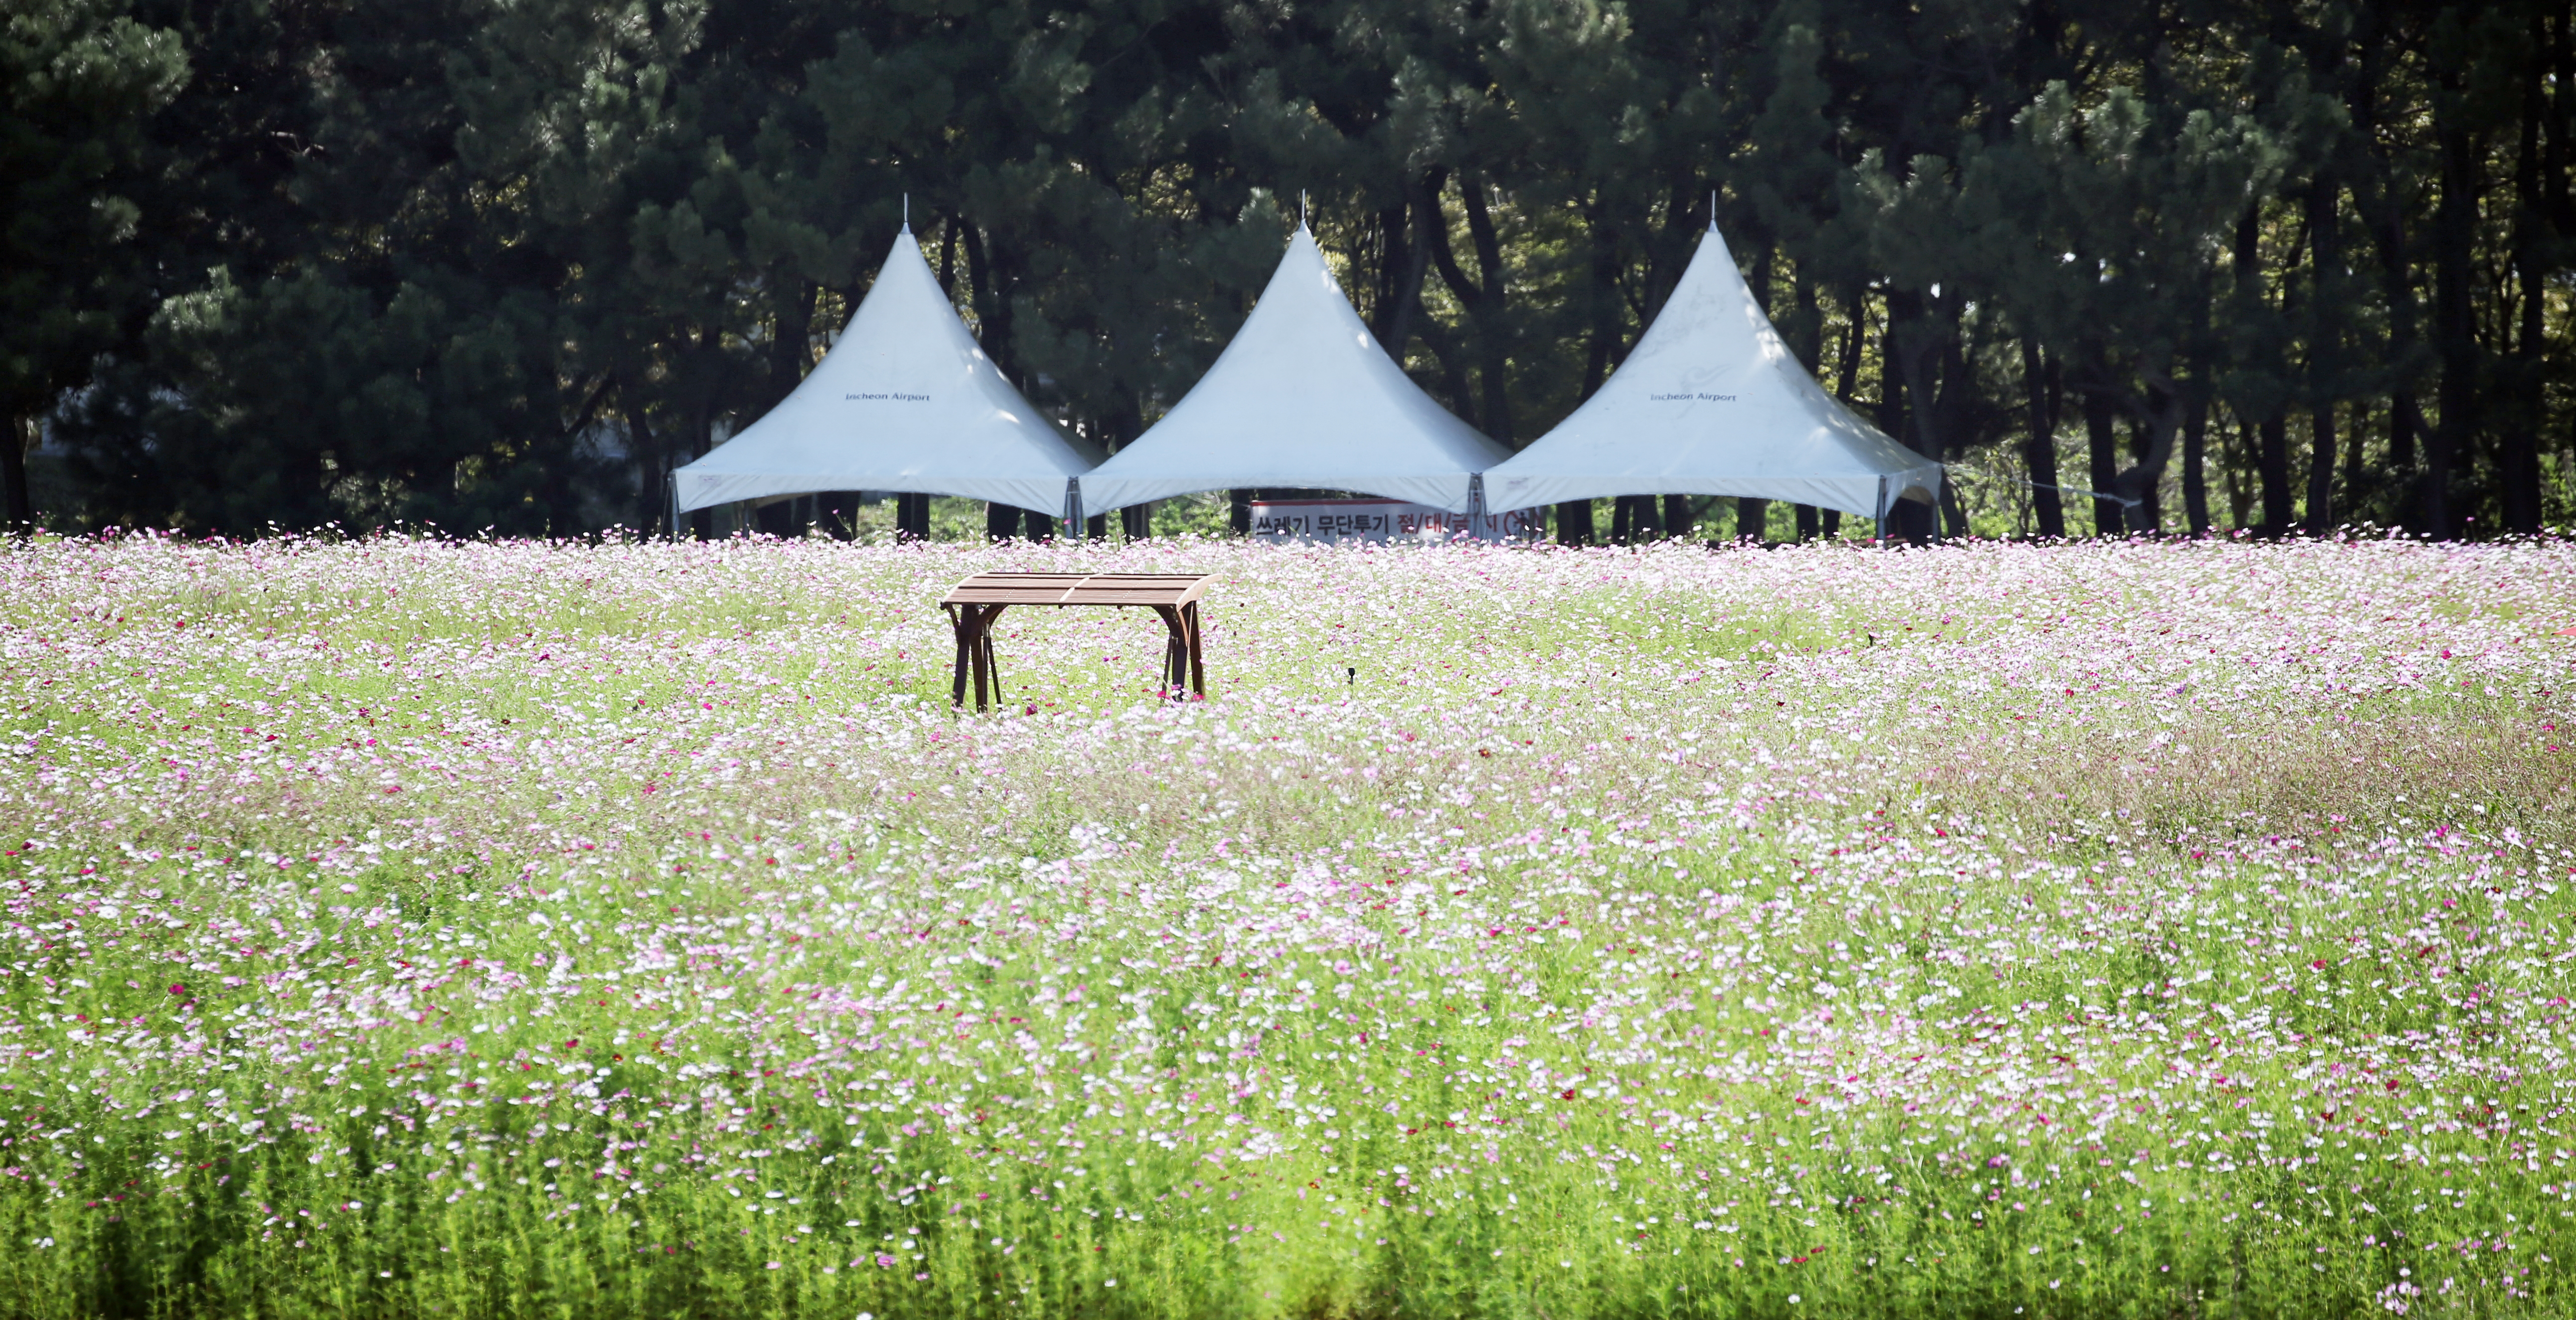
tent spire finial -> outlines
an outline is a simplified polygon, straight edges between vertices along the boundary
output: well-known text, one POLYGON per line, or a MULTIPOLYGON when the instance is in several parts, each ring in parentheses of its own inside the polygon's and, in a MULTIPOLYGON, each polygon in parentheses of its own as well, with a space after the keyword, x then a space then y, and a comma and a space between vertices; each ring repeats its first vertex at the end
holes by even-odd
POLYGON ((1305 189, 1301 189, 1300 196, 1300 227, 1303 231, 1308 228, 1308 195, 1305 189))
POLYGON ((1716 230, 1715 220, 1717 212, 1717 190, 1713 188, 1710 195, 1711 208, 1708 225, 1711 230, 1716 230))
POLYGON ((907 191, 903 196, 903 218, 902 233, 909 234, 909 195, 907 191))

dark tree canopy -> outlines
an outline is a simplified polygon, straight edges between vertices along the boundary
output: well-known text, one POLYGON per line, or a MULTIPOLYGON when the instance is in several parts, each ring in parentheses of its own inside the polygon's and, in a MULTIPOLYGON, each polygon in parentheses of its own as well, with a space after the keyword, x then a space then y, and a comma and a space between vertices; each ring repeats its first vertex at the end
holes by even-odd
MULTIPOLYGON (((1139 434, 1206 369, 1249 307, 1303 201, 1365 320, 1427 390, 1499 441, 1527 445, 1618 369, 1714 215, 1787 341, 1830 391, 1960 475, 1942 521, 2033 534, 2398 525, 2439 537, 2532 531, 2576 515, 2576 399, 2569 361, 2576 55, 2569 0, 2419 2, 1587 0, 618 0, 4 0, 0 380, 13 428, 0 447, 11 522, 142 524, 235 534, 328 524, 567 534, 657 523, 665 474, 782 398, 846 319, 904 214, 987 351, 1042 406, 1113 448, 1139 434)), ((1636 500, 1618 506, 1623 530, 1694 515, 1636 500)))

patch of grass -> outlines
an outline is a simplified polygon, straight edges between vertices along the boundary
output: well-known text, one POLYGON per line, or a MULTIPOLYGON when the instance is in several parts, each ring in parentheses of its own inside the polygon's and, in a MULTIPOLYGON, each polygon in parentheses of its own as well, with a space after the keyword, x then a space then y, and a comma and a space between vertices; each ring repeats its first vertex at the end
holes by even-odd
POLYGON ((47 543, 0 552, 0 806, 9 947, 0 958, 0 1313, 16 1315, 2109 1316, 2564 1313, 2571 1210, 2564 961, 2576 943, 2565 654, 2520 636, 2523 619, 2566 613, 2561 547, 2222 545, 1601 551, 1280 548, 1181 540, 1127 547, 47 543), (1132 611, 1005 615, 1003 712, 952 714, 939 589, 987 567, 1211 570, 1211 702, 1153 701, 1160 625, 1132 611))

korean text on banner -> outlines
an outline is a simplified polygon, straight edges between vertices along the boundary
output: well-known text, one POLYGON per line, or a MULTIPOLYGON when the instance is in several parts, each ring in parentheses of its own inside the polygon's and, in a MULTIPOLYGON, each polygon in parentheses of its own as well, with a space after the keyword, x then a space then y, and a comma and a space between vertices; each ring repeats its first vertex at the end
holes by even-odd
POLYGON ((1451 513, 1429 505, 1382 499, 1255 500, 1250 507, 1253 537, 1286 540, 1387 542, 1468 538, 1487 541, 1533 540, 1545 535, 1544 509, 1536 508, 1478 515, 1451 513))

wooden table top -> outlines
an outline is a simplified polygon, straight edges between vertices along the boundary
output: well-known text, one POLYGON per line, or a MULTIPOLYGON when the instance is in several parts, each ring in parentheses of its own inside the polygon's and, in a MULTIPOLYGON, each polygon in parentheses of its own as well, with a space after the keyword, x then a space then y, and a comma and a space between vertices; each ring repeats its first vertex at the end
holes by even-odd
POLYGON ((952 588, 939 604, 1179 606, 1201 599, 1212 575, 1186 574, 1118 573, 1097 574, 996 572, 975 575, 952 588))

